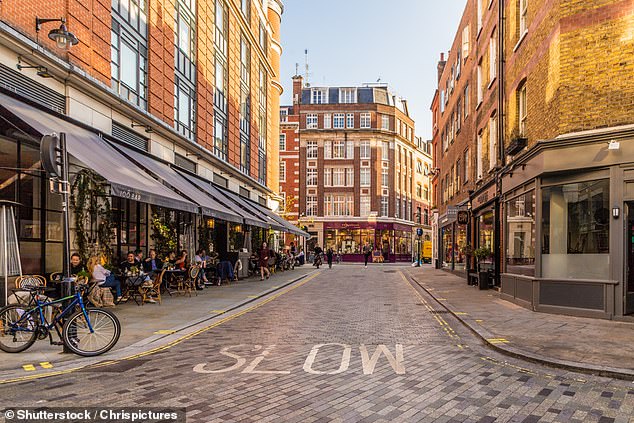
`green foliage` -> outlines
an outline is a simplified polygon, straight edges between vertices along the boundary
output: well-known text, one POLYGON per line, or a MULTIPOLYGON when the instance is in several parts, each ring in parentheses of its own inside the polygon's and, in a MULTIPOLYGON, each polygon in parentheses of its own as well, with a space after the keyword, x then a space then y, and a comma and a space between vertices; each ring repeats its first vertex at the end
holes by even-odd
POLYGON ((480 261, 488 258, 492 256, 492 254, 491 250, 485 247, 480 247, 482 248, 478 248, 473 251, 473 256, 480 261))
POLYGON ((92 255, 104 255, 109 261, 112 256, 111 245, 114 237, 113 232, 114 226, 109 195, 106 189, 108 183, 99 175, 89 169, 82 169, 77 174, 71 187, 70 206, 74 216, 75 226, 75 241, 80 255, 85 262, 92 255))
POLYGON ((152 215, 151 221, 153 229, 153 233, 151 235, 155 248, 159 257, 163 258, 167 257, 170 252, 175 252, 177 245, 177 233, 174 221, 162 218, 159 214, 155 212, 152 215))

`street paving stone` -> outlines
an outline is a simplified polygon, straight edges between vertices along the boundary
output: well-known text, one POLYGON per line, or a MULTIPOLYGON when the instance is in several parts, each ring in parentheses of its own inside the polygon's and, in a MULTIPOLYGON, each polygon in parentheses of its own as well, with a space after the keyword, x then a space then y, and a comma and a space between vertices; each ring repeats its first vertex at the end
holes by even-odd
POLYGON ((486 348, 450 315, 433 313, 433 300, 405 279, 406 269, 375 265, 366 270, 359 266, 338 266, 325 270, 302 286, 242 315, 161 352, 135 360, 31 381, 0 385, 2 406, 166 406, 187 408, 188 422, 237 421, 332 422, 617 422, 634 421, 634 386, 629 382, 553 369, 499 355, 486 348), (397 345, 402 346, 404 372, 397 373, 399 357, 397 345), (314 347, 322 344, 317 354, 310 356, 314 347), (392 364, 380 350, 389 351, 392 364))

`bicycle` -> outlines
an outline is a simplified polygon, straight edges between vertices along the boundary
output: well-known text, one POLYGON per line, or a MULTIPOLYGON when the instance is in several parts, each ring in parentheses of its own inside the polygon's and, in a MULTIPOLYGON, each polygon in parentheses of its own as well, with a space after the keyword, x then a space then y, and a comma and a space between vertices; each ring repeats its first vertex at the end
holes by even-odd
POLYGON ((109 311, 97 308, 86 308, 82 294, 87 287, 83 283, 77 287, 74 295, 51 301, 40 302, 40 295, 47 289, 43 287, 34 287, 26 289, 31 293, 31 300, 28 305, 23 304, 9 305, 0 309, 0 349, 8 353, 18 353, 26 350, 33 345, 36 340, 42 340, 48 337, 51 345, 65 345, 69 350, 78 355, 87 357, 100 355, 111 349, 118 341, 121 331, 121 324, 115 315, 109 311), (45 307, 53 306, 54 316, 50 324, 45 318, 45 307), (54 342, 51 332, 54 328, 62 342, 54 342), (60 311, 63 302, 72 300, 64 309, 60 311))

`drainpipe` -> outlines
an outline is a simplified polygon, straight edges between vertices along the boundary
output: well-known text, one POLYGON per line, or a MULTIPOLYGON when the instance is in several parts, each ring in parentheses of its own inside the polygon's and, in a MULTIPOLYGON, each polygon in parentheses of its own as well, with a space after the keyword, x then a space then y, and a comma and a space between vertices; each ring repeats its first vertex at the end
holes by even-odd
POLYGON ((501 275, 503 243, 501 231, 503 218, 502 213, 502 170, 506 166, 505 145, 505 59, 504 53, 505 49, 505 0, 498 0, 498 85, 497 89, 498 93, 498 113, 497 131, 499 162, 499 166, 495 176, 496 180, 496 195, 494 216, 495 220, 494 225, 494 245, 495 251, 494 258, 496 262, 494 267, 495 275, 495 284, 501 284, 500 274, 501 275))

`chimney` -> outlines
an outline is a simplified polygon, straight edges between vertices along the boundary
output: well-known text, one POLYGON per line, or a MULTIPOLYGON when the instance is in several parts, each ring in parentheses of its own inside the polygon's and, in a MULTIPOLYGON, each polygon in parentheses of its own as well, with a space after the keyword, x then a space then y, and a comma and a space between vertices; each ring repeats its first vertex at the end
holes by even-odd
POLYGON ((445 67, 446 62, 444 58, 444 53, 441 53, 440 56, 440 61, 439 61, 437 66, 438 76, 438 82, 440 82, 441 77, 445 67))
POLYGON ((296 105, 301 103, 302 92, 303 84, 303 77, 300 75, 296 75, 292 77, 293 81, 293 105, 296 105))

